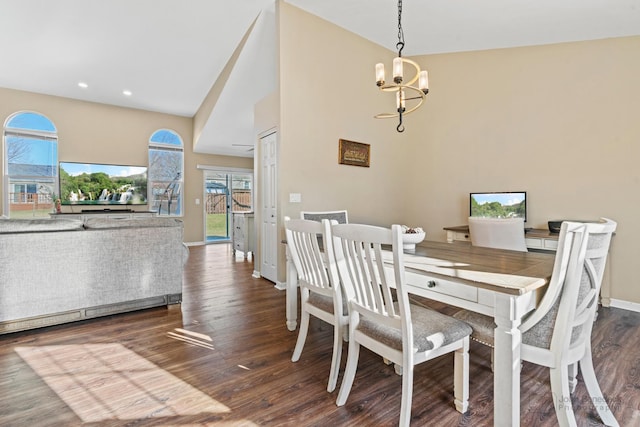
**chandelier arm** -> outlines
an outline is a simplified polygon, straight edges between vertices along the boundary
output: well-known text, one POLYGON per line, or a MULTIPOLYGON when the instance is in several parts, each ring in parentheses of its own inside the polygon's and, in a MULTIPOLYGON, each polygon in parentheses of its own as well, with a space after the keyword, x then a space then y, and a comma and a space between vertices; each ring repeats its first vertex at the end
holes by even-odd
POLYGON ((403 82, 403 86, 404 85, 410 86, 418 80, 420 71, 421 71, 419 65, 415 62, 411 60, 404 58, 402 58, 403 63, 409 64, 413 66, 415 70, 415 74, 409 81, 405 82, 403 82))
POLYGON ((403 114, 406 115, 407 115, 415 111, 421 106, 425 99, 426 98, 420 98, 420 100, 417 105, 409 109, 406 109, 403 114))
MULTIPOLYGON (((374 118, 382 119, 399 117, 399 113, 395 112, 396 113, 380 113, 374 116, 374 118)), ((404 109, 406 110, 402 113, 404 117, 405 116, 415 111, 419 108, 422 103, 421 101, 419 104, 409 109, 404 109)))
MULTIPOLYGON (((426 95, 421 91, 414 87, 408 86, 404 88, 415 92, 418 96, 413 97, 409 98, 405 98, 406 101, 411 100, 418 100, 417 104, 409 108, 405 108, 401 115, 405 116, 417 110, 422 104, 426 100, 426 95)), ((380 113, 374 116, 374 118, 382 119, 385 118, 394 118, 399 117, 400 114, 397 112, 392 113, 380 113)), ((399 91, 399 88, 395 89, 399 91)), ((391 91, 390 89, 386 91, 391 91)))

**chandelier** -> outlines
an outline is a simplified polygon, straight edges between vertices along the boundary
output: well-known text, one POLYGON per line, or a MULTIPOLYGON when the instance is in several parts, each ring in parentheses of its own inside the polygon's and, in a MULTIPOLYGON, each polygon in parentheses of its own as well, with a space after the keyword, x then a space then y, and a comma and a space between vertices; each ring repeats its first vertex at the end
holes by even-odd
POLYGON ((385 72, 383 63, 379 63, 375 65, 376 79, 376 83, 380 90, 384 92, 395 92, 396 96, 396 112, 392 113, 381 113, 374 116, 376 118, 399 118, 399 123, 396 129, 399 133, 404 131, 403 116, 411 113, 420 107, 424 101, 428 90, 428 74, 426 70, 420 70, 419 66, 416 62, 402 57, 402 51, 405 44, 403 31, 401 22, 402 12, 402 0, 398 0, 398 41, 396 45, 398 52, 398 57, 394 58, 392 65, 393 71, 393 83, 385 83, 385 72), (404 65, 410 65, 415 73, 410 80, 405 81, 404 76, 404 65), (412 85, 418 80, 418 87, 412 85))

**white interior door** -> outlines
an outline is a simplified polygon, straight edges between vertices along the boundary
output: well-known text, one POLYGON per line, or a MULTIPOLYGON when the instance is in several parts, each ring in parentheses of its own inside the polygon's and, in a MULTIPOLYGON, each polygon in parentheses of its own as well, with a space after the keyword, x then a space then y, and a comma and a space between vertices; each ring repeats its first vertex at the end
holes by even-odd
POLYGON ((264 136, 260 138, 261 148, 262 171, 261 198, 262 202, 261 211, 262 222, 261 225, 261 263, 260 272, 261 276, 277 284, 277 256, 278 252, 277 229, 277 136, 275 132, 264 136))

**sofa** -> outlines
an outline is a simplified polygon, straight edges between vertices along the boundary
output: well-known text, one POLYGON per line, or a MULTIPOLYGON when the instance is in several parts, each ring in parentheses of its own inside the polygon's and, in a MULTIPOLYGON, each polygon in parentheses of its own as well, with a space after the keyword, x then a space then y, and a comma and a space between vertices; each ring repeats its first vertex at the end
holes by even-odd
POLYGON ((183 243, 183 223, 179 219, 155 217, 121 219, 90 217, 86 219, 0 219, 0 334, 13 332, 141 309, 180 303, 182 298, 182 281, 184 264, 188 256, 188 249, 183 243))

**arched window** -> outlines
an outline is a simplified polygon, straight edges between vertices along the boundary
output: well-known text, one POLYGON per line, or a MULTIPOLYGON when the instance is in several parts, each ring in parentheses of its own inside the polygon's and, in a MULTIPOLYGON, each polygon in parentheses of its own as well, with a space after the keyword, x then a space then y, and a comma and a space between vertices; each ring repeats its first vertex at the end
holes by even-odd
POLYGON ((159 215, 183 216, 183 201, 182 192, 184 176, 184 156, 182 139, 174 130, 160 129, 153 133, 149 141, 149 183, 150 205, 151 210, 157 211, 159 215))
POLYGON ((3 212, 12 218, 39 217, 48 216, 53 210, 53 204, 56 198, 58 170, 57 168, 58 154, 57 130, 51 120, 36 112, 20 112, 12 115, 5 121, 3 137, 4 143, 5 175, 5 186, 7 193, 4 198, 3 212))

